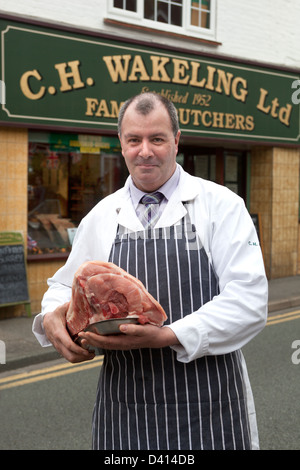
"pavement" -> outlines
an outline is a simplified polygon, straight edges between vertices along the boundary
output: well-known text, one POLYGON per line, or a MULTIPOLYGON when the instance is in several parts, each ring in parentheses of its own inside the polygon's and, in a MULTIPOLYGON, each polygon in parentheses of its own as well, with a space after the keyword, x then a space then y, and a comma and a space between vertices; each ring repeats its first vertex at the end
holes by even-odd
MULTIPOLYGON (((0 310, 0 372, 8 371, 44 362, 58 359, 61 357, 53 347, 41 347, 32 332, 32 326, 34 315, 5 319, 1 319, 1 308, 0 310)), ((269 280, 269 300, 268 304, 269 316, 281 310, 287 309, 300 306, 300 275, 295 276, 269 280)))

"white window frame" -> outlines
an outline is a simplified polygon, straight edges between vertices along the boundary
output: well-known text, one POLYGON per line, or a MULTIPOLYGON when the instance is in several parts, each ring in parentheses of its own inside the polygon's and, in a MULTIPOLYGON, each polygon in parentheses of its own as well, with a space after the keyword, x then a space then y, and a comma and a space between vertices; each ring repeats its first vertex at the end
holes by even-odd
POLYGON ((107 8, 107 17, 110 19, 144 27, 147 28, 188 36, 200 39, 212 40, 212 41, 216 40, 216 6, 217 0, 211 0, 210 23, 210 29, 194 26, 190 24, 191 16, 191 0, 183 0, 182 17, 182 27, 177 26, 150 20, 144 18, 144 0, 137 0, 137 12, 133 12, 113 7, 113 0, 107 0, 108 7, 107 8))

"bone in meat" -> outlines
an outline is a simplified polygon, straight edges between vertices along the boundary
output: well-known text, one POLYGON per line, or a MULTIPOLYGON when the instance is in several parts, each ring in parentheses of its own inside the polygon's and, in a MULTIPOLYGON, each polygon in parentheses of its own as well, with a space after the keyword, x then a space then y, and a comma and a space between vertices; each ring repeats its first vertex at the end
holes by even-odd
POLYGON ((72 298, 66 315, 67 327, 71 336, 74 337, 81 331, 91 324, 100 321, 115 318, 124 318, 131 315, 137 315, 140 324, 150 323, 157 326, 161 326, 167 318, 166 314, 162 307, 146 289, 142 283, 136 278, 114 264, 109 262, 93 261, 82 264, 75 274, 72 289, 72 298))

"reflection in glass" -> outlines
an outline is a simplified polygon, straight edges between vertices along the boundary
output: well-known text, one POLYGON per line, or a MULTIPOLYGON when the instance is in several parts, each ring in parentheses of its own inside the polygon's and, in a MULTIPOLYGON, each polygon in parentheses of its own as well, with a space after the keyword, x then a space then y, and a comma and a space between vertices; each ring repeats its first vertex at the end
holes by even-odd
POLYGON ((87 149, 81 152, 71 147, 46 143, 30 142, 29 149, 28 196, 28 254, 66 253, 70 251, 72 239, 75 231, 82 218, 103 198, 123 186, 128 173, 122 155, 118 152, 105 153, 96 148, 87 149))

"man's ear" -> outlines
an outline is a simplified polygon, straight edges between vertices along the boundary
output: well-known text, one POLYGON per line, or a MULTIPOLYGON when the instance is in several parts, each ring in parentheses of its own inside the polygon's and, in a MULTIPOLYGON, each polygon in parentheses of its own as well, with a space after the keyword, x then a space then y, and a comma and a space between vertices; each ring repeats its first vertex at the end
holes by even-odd
POLYGON ((175 144, 177 148, 177 152, 178 151, 178 147, 181 134, 181 132, 179 129, 175 137, 175 144))
POLYGON ((120 142, 121 148, 121 152, 124 157, 122 146, 121 136, 118 132, 118 137, 120 142))

